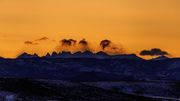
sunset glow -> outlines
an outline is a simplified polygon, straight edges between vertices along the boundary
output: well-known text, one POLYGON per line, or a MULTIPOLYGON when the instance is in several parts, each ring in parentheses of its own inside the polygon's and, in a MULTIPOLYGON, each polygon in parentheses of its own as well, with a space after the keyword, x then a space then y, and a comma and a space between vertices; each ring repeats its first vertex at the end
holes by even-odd
POLYGON ((139 54, 139 52, 145 49, 159 48, 168 52, 171 56, 176 57, 180 57, 180 49, 179 45, 180 41, 180 0, 0 0, 0 56, 7 57, 15 57, 19 54, 25 51, 32 53, 37 53, 41 55, 54 51, 60 40, 67 38, 71 38, 76 40, 80 40, 84 38, 90 43, 92 47, 97 47, 100 41, 104 39, 108 39, 117 45, 121 45, 127 53, 134 53, 139 54), (32 44, 27 41, 31 41, 34 43, 32 44), (41 38, 45 38, 41 40, 41 38))

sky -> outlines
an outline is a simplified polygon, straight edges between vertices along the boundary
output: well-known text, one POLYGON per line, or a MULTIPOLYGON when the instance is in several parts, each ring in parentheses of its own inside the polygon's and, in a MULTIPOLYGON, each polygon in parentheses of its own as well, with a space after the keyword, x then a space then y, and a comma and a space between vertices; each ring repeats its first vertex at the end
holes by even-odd
POLYGON ((123 46, 128 53, 136 53, 138 54, 141 50, 155 48, 159 48, 168 52, 174 57, 180 57, 180 49, 179 45, 180 41, 180 0, 0 0, 0 56, 7 57, 15 57, 24 51, 35 52, 42 55, 49 51, 53 51, 54 47, 58 44, 58 41, 64 38, 73 38, 79 40, 84 38, 88 40, 92 44, 99 44, 99 40, 108 39, 114 42, 123 46), (37 41, 38 45, 27 45, 23 43, 26 41, 33 41, 43 37, 48 37, 49 40, 38 42, 37 41))

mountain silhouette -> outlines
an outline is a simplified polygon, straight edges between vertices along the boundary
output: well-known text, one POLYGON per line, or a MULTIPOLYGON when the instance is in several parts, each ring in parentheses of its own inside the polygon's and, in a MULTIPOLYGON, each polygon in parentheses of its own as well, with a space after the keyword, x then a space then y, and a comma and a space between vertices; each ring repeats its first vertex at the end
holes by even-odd
POLYGON ((150 60, 162 60, 171 59, 166 56, 160 56, 152 59, 150 60))
POLYGON ((38 58, 39 57, 36 53, 32 55, 27 53, 23 53, 16 58, 38 58))
MULTIPOLYGON (((134 54, 125 54, 113 55, 109 55, 106 53, 102 51, 95 53, 90 52, 92 51, 87 51, 81 52, 79 51, 74 53, 63 51, 59 53, 55 52, 54 52, 50 55, 48 52, 46 56, 40 57, 43 58, 89 58, 104 59, 124 59, 139 60, 143 60, 143 59, 134 54)), ((37 54, 33 54, 33 55, 26 53, 24 53, 17 57, 18 58, 37 58, 38 56, 37 54)))

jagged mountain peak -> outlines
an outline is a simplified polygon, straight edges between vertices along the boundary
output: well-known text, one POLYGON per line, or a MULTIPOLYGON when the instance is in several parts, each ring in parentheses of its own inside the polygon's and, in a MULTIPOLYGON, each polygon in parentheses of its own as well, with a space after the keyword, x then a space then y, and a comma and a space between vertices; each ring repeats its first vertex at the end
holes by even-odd
POLYGON ((166 56, 160 56, 156 58, 151 59, 154 60, 165 60, 170 58, 166 56))
MULTIPOLYGON (((43 58, 95 58, 102 59, 106 58, 115 59, 128 59, 137 60, 141 60, 143 59, 134 54, 125 54, 113 55, 109 55, 106 53, 102 51, 95 53, 90 52, 92 51, 87 51, 81 52, 81 51, 74 53, 63 51, 59 53, 55 52, 53 52, 50 56, 50 53, 47 53, 46 56, 42 57, 43 58)), ((17 57, 20 58, 34 58, 39 56, 36 54, 32 55, 27 53, 24 53, 19 56, 17 57)))
POLYGON ((40 57, 35 53, 32 55, 25 52, 23 53, 16 58, 35 58, 40 57))

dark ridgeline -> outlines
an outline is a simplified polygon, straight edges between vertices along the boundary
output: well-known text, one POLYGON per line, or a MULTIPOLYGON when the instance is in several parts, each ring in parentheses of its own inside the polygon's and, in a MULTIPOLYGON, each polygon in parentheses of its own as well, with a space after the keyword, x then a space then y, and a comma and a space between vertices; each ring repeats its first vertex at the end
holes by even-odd
POLYGON ((102 51, 100 51, 96 53, 92 53, 91 51, 87 50, 82 52, 81 51, 73 53, 67 51, 63 51, 58 53, 56 52, 52 52, 52 54, 48 53, 45 56, 41 57, 40 57, 36 54, 30 55, 32 54, 24 53, 22 54, 17 57, 17 59, 30 58, 30 59, 33 58, 39 58, 43 59, 50 58, 57 58, 61 59, 66 58, 87 58, 102 59, 123 59, 138 60, 145 60, 141 58, 134 54, 125 54, 113 55, 109 55, 106 53, 102 51))

